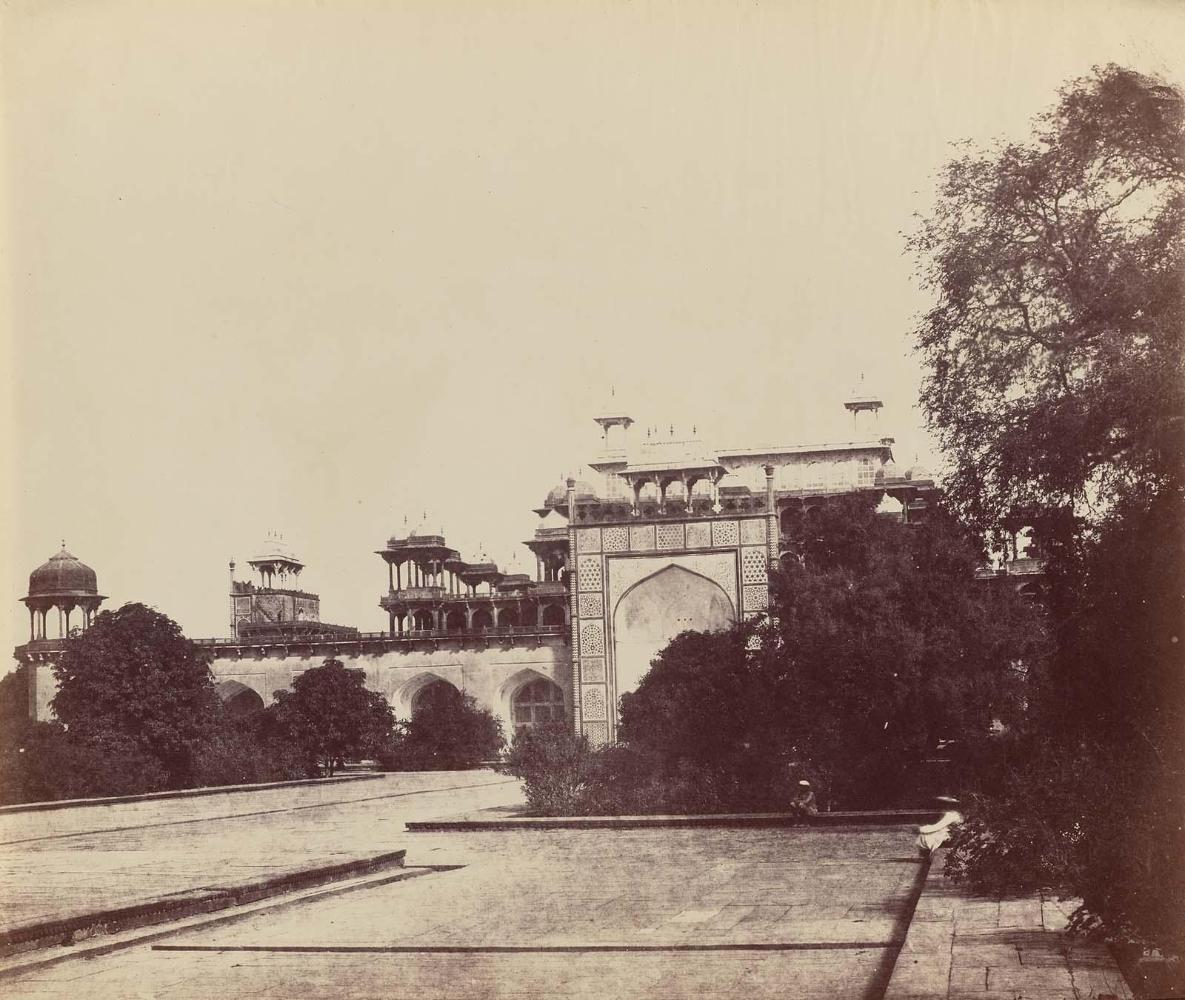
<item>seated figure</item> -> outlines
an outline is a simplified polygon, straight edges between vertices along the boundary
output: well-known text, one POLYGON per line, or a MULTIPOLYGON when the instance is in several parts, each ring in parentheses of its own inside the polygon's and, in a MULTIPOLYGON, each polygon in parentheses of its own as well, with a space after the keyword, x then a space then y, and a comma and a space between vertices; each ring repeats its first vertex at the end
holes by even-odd
POLYGON ((934 850, 946 843, 952 835, 952 829, 963 822, 963 816, 958 810, 958 799, 947 796, 939 796, 936 800, 943 810, 936 822, 919 826, 917 843, 920 855, 927 856, 934 850))

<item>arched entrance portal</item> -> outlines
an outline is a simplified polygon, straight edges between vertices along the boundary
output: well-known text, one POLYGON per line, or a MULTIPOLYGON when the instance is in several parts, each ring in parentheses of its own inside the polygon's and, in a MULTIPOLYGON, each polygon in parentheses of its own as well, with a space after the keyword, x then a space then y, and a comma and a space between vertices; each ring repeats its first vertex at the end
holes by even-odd
POLYGON ((685 631, 715 631, 727 628, 735 618, 731 600, 719 585, 698 574, 673 564, 636 584, 619 601, 614 612, 614 669, 617 697, 636 689, 655 655, 675 636, 685 631))

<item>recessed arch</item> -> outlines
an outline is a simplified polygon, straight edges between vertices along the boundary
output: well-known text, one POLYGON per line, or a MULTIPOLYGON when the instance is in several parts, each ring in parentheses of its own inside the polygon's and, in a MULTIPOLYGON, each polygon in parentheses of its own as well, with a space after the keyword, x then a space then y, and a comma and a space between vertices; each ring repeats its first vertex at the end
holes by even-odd
POLYGON ((568 696, 557 682, 535 668, 527 667, 518 671, 505 680, 499 688, 497 696, 499 711, 503 718, 510 723, 509 732, 513 733, 523 724, 538 724, 546 713, 553 720, 563 721, 568 718, 568 696), (529 723, 519 723, 516 708, 528 708, 532 717, 529 723), (544 705, 551 706, 550 710, 544 711, 544 705))
POLYGON ((634 690, 648 670, 653 659, 675 636, 685 631, 718 631, 729 627, 736 618, 733 600, 718 583, 701 574, 672 562, 640 580, 624 592, 613 609, 613 666, 617 697, 634 690))
POLYGON ((262 696, 252 688, 236 680, 226 680, 215 684, 215 691, 231 716, 236 718, 250 715, 262 710, 265 706, 262 696))
POLYGON ((434 683, 442 683, 454 686, 447 679, 432 671, 425 671, 416 675, 398 687, 391 698, 398 718, 403 719, 409 719, 413 713, 415 702, 423 690, 434 683))

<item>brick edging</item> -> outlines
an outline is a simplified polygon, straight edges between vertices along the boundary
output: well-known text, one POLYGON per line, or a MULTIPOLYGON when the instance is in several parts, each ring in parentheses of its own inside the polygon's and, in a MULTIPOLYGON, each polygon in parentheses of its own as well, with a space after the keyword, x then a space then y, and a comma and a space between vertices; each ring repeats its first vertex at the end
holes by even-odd
POLYGON ((42 948, 73 943, 100 934, 112 934, 139 927, 168 922, 203 913, 216 911, 327 882, 365 874, 390 866, 403 867, 406 851, 402 849, 352 861, 291 872, 248 884, 227 888, 199 889, 181 894, 180 898, 150 900, 144 903, 95 911, 61 919, 40 922, 17 927, 0 933, 0 957, 7 957, 42 948))
POLYGON ((832 812, 806 817, 788 813, 604 816, 537 817, 519 816, 491 818, 471 817, 407 822, 406 827, 409 832, 450 832, 571 829, 575 830, 701 827, 767 828, 772 827, 838 827, 915 825, 933 819, 935 810, 895 810, 891 811, 832 812))
POLYGON ((335 784, 361 780, 373 780, 385 777, 385 773, 364 773, 287 781, 223 786, 207 786, 190 789, 177 789, 157 792, 105 797, 47 801, 0 806, 0 815, 119 804, 164 799, 207 796, 322 784, 335 784))

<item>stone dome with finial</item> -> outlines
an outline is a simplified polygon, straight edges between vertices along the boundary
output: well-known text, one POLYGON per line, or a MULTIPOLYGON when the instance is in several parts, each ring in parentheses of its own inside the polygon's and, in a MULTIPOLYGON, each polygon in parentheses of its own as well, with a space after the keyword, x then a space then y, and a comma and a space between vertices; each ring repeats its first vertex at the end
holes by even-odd
POLYGON ((29 597, 67 597, 71 596, 88 597, 98 596, 96 572, 67 551, 63 540, 61 550, 31 573, 29 579, 29 597))

